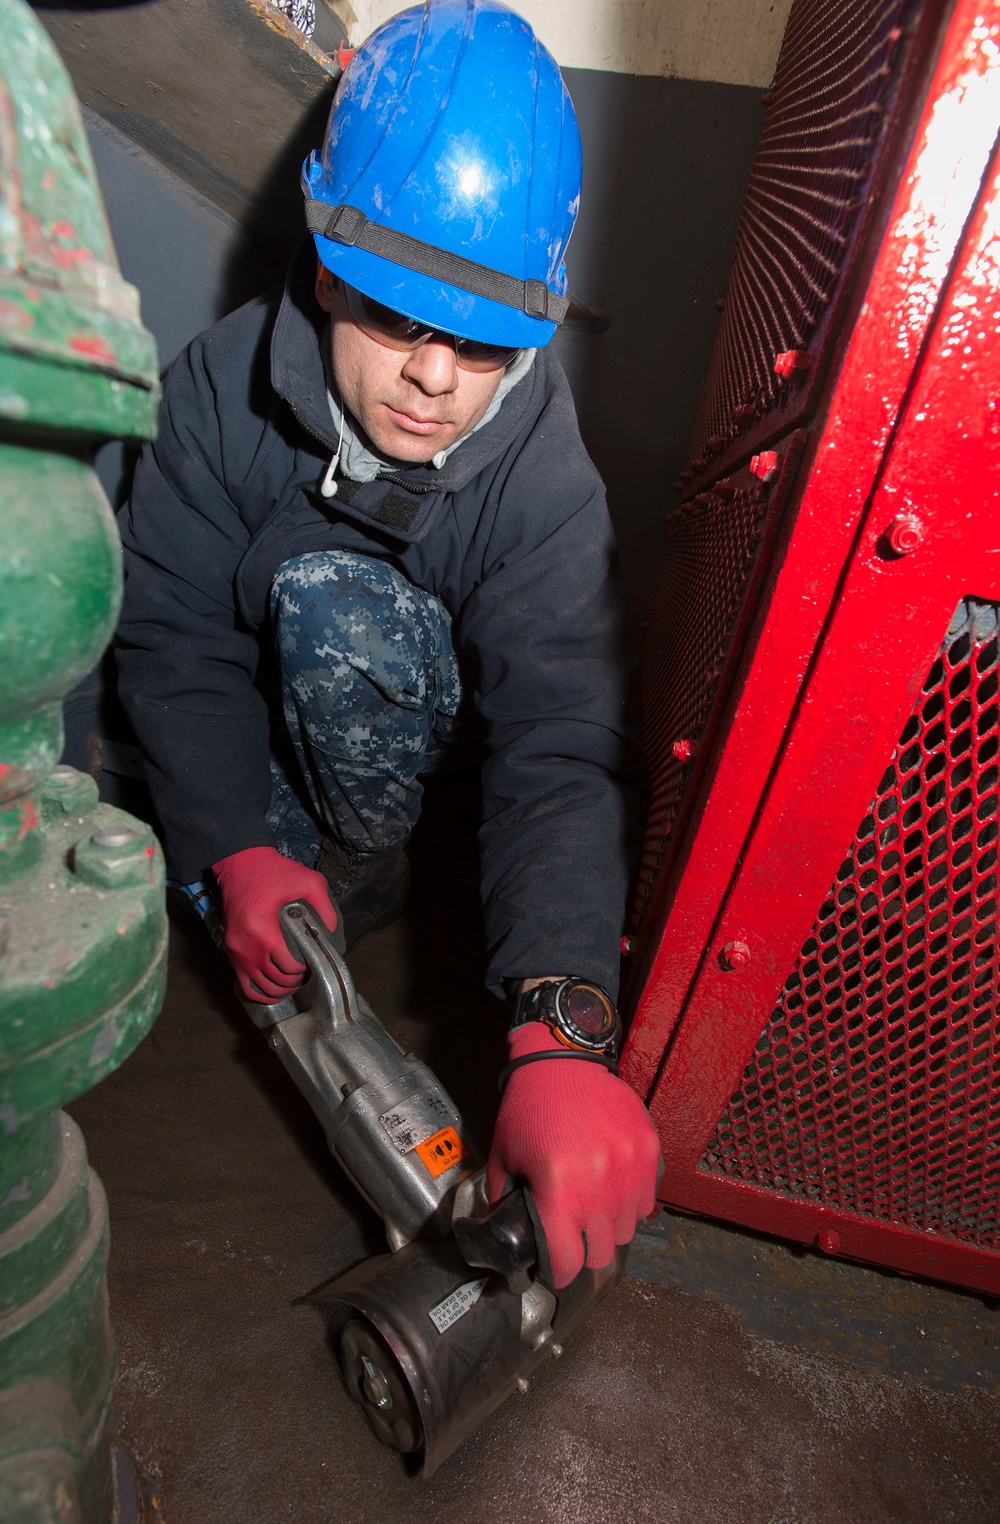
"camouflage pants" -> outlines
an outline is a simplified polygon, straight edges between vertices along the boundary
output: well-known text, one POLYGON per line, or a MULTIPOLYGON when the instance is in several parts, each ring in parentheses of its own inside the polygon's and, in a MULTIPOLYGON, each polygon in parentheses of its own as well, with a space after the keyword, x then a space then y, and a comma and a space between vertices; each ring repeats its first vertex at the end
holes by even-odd
POLYGON ((315 863, 322 837, 329 836, 361 852, 382 852, 406 841, 417 819, 423 792, 419 776, 433 769, 456 734, 462 691, 448 612, 438 599, 414 587, 405 577, 383 561, 347 552, 330 551, 307 554, 285 562, 275 575, 271 593, 286 734, 274 736, 272 750, 272 798, 268 817, 281 852, 311 866, 315 863))

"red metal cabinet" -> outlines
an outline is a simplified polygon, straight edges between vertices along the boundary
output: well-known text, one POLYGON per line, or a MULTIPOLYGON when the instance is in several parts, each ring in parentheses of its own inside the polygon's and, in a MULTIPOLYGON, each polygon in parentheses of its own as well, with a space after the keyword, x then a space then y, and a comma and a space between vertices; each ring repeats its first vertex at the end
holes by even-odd
POLYGON ((644 711, 654 790, 633 920, 625 1002, 633 1015, 623 1072, 648 1100, 664 1145, 663 1201, 876 1262, 1000 1293, 1000 976, 997 923, 1000 630, 1000 2, 948 6, 796 0, 789 21, 688 470, 668 522, 668 554, 648 636, 644 711))

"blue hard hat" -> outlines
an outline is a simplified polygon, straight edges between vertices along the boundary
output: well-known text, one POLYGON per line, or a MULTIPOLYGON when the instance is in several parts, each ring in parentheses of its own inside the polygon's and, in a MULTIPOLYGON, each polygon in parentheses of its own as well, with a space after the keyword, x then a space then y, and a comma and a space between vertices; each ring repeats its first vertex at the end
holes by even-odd
POLYGON ((336 92, 321 153, 311 153, 302 169, 307 221, 324 266, 378 302, 438 329, 490 344, 534 348, 548 343, 567 309, 565 254, 578 210, 582 160, 576 116, 556 63, 525 21, 497 0, 427 0, 378 27, 352 57, 336 92))

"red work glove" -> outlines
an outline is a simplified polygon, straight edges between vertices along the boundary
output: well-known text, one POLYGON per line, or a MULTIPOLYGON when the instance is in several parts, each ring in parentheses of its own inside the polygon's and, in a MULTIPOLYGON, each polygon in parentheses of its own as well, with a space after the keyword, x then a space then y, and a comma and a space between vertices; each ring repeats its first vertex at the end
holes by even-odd
MULTIPOLYGON (((527 1182, 544 1228, 556 1289, 570 1284, 585 1263, 592 1269, 604 1268, 613 1260, 615 1246, 631 1241, 637 1221, 654 1210, 660 1150, 657 1135, 644 1104, 625 1082, 591 1061, 556 1058, 526 1065, 510 1073, 504 1092, 487 1167, 487 1183, 491 1205, 502 1197, 508 1178, 527 1182)), ((543 1050, 567 1052, 544 1023, 532 1022, 518 1028, 507 1039, 512 1059, 543 1050)))
POLYGON ((289 952, 277 916, 282 905, 302 898, 310 903, 332 932, 338 921, 324 875, 280 854, 274 847, 259 846, 237 852, 212 865, 222 897, 225 923, 225 946, 236 973, 241 990, 248 999, 262 1003, 274 1003, 302 983, 306 967, 289 952))

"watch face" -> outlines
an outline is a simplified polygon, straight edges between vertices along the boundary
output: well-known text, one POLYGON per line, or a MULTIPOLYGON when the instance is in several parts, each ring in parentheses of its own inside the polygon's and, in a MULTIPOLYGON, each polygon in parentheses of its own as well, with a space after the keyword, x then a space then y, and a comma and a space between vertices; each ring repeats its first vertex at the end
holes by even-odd
POLYGON ((618 1021, 615 1009, 608 997, 597 987, 581 981, 576 981, 560 989, 557 997, 558 1023, 563 1040, 573 1045, 592 1050, 603 1050, 613 1043, 618 1031, 618 1021))
POLYGON ((606 998, 599 991, 584 985, 579 985, 571 990, 565 1004, 566 1013, 574 1025, 586 1035, 592 1037, 603 1037, 609 1029, 611 1016, 606 998))

